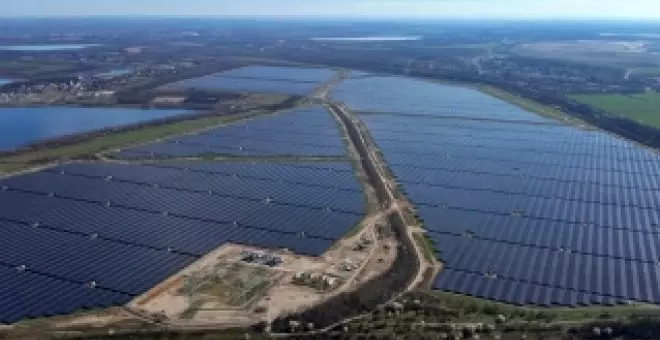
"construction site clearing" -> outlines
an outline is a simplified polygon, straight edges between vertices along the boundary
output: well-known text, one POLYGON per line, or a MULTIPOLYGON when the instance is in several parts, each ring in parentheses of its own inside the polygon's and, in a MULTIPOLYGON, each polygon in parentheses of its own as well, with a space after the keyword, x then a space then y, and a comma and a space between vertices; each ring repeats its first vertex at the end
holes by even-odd
POLYGON ((386 271, 392 264, 396 256, 397 241, 389 229, 386 211, 365 217, 358 232, 339 241, 320 257, 301 256, 284 249, 277 250, 234 244, 225 244, 135 299, 125 306, 86 311, 70 315, 27 320, 5 328, 38 326, 60 329, 108 326, 137 322, 159 323, 174 326, 246 326, 261 322, 268 322, 284 314, 302 310, 343 292, 354 290, 362 283, 386 271))

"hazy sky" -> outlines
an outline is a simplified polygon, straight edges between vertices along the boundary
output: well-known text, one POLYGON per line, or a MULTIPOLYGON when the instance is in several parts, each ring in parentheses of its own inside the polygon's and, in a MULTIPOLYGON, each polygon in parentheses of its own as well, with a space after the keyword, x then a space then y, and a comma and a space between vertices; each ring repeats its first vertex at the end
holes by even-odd
POLYGON ((180 15, 190 16, 201 15, 224 16, 267 15, 278 16, 341 16, 398 17, 482 17, 507 18, 629 18, 660 19, 660 0, 0 0, 2 4, 1 16, 44 16, 99 15, 180 15))

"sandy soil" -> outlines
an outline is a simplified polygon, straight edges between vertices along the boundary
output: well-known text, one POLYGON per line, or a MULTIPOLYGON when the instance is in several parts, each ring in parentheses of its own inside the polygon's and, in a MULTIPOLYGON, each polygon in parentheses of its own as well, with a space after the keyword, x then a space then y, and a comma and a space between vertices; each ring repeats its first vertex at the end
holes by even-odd
POLYGON ((312 305, 321 301, 324 299, 324 294, 312 288, 295 285, 291 283, 291 276, 283 277, 279 283, 267 294, 270 300, 262 299, 258 305, 267 308, 268 319, 272 320, 279 315, 299 310, 304 307, 312 305))
MULTIPOLYGON (((281 256, 283 264, 269 270, 282 276, 266 295, 270 297, 271 315, 277 315, 281 312, 299 308, 320 301, 330 294, 310 288, 297 286, 291 283, 293 276, 299 272, 334 275, 350 282, 358 271, 348 272, 341 271, 340 264, 347 260, 357 265, 365 264, 370 254, 368 251, 354 251, 353 248, 363 235, 373 240, 375 236, 372 228, 380 216, 372 216, 363 222, 363 230, 349 239, 340 240, 330 251, 318 258, 297 255, 287 251, 270 251, 254 247, 231 244, 225 244, 193 264, 129 303, 128 307, 145 315, 160 313, 166 316, 169 322, 206 323, 210 322, 221 323, 227 321, 227 317, 231 315, 230 320, 238 321, 248 319, 255 321, 261 320, 264 316, 246 311, 237 311, 237 307, 214 302, 204 303, 192 319, 175 321, 191 304, 191 299, 178 293, 185 277, 203 268, 213 266, 219 263, 228 264, 240 262, 240 254, 245 250, 269 252, 281 256)), ((268 304, 263 296, 247 307, 248 311, 256 306, 264 306, 268 304)), ((262 265, 240 263, 247 268, 262 265)))

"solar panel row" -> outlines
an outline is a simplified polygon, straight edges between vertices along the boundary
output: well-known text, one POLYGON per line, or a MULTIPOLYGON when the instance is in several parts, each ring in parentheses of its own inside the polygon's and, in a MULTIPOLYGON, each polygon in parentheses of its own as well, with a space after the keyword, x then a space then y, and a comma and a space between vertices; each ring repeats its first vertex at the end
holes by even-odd
POLYGON ((164 278, 190 264, 195 259, 190 256, 94 238, 84 235, 60 232, 48 229, 10 223, 0 223, 4 238, 0 239, 0 261, 13 267, 24 265, 35 272, 81 284, 94 281, 100 287, 126 294, 135 295, 150 289, 164 278))
POLYGON ((400 183, 404 184, 404 189, 420 203, 436 205, 445 201, 435 199, 444 191, 453 191, 463 195, 481 195, 485 198, 494 195, 504 195, 510 198, 540 200, 553 205, 569 204, 565 202, 593 203, 605 206, 610 205, 648 209, 656 209, 660 203, 660 199, 653 190, 644 190, 623 186, 603 186, 593 183, 574 181, 570 182, 551 179, 510 176, 503 176, 491 174, 476 174, 459 184, 455 181, 463 178, 459 171, 434 170, 424 170, 392 166, 401 172, 408 170, 405 176, 397 178, 400 183), (525 182, 525 186, 516 185, 521 181, 525 182), (416 178, 410 174, 417 174, 416 178))
POLYGON ((284 80, 302 82, 324 82, 333 76, 335 72, 329 69, 317 68, 287 67, 261 66, 249 66, 230 70, 219 73, 219 75, 227 77, 240 77, 277 80, 284 80))
POLYGON ((646 262, 655 264, 660 261, 660 254, 656 248, 657 243, 660 239, 657 232, 640 232, 632 233, 624 229, 600 228, 596 226, 577 226, 555 222, 522 218, 518 221, 497 215, 456 210, 445 213, 437 213, 434 208, 422 206, 419 210, 420 215, 429 217, 424 220, 429 224, 444 221, 452 225, 447 228, 441 228, 429 229, 430 232, 451 236, 468 236, 475 239, 521 246, 548 249, 552 251, 577 253, 638 262, 646 262))
POLYGON ((189 79, 171 84, 171 86, 183 88, 194 88, 210 90, 221 90, 235 92, 252 92, 279 93, 303 96, 311 94, 315 88, 321 85, 332 77, 334 72, 327 69, 305 68, 273 67, 267 66, 250 66, 226 71, 218 74, 189 79))
POLYGON ((584 162, 594 158, 593 163, 623 162, 627 161, 638 162, 649 162, 655 169, 660 164, 658 160, 646 154, 632 153, 625 149, 619 152, 615 149, 602 151, 571 151, 554 148, 550 149, 539 146, 526 146, 522 144, 515 146, 498 144, 491 141, 481 144, 474 141, 450 140, 443 141, 441 137, 437 144, 418 142, 410 142, 395 140, 383 141, 382 145, 389 142, 392 153, 409 153, 421 155, 439 156, 447 158, 451 158, 455 154, 459 154, 463 157, 498 157, 508 155, 517 157, 521 159, 527 159, 534 155, 552 161, 560 162, 564 160, 573 160, 580 159, 584 162), (423 152, 424 148, 433 148, 427 152, 423 152))
POLYGON ((476 91, 461 87, 441 85, 409 78, 393 77, 369 77, 367 78, 347 79, 333 90, 333 98, 344 103, 354 111, 383 112, 392 112, 404 115, 425 115, 437 117, 460 117, 517 120, 545 123, 554 123, 550 120, 531 114, 512 105, 476 91))
MULTIPOLYGON (((359 218, 362 213, 362 197, 359 193, 310 187, 296 187, 275 182, 265 182, 269 185, 252 185, 247 181, 244 186, 236 185, 229 187, 198 182, 193 179, 183 179, 166 186, 137 185, 132 183, 77 176, 62 175, 50 172, 42 172, 8 179, 2 182, 6 195, 16 192, 36 193, 45 196, 52 195, 60 199, 69 199, 160 213, 165 213, 184 217, 204 219, 227 223, 240 222, 244 224, 267 223, 283 231, 300 232, 299 221, 291 221, 287 215, 294 212, 299 218, 312 217, 318 218, 327 215, 327 222, 342 216, 359 218), (197 186, 198 190, 176 190, 173 186, 197 186), (261 191, 270 187, 272 191, 261 191), (226 190, 238 190, 233 192, 226 190)), ((337 236, 335 230, 321 230, 309 231, 311 235, 333 238, 337 236)))
MULTIPOLYGON (((9 195, 0 195, 0 200, 8 204, 7 209, 13 209, 23 204, 32 204, 23 211, 2 212, 0 220, 34 227, 104 239, 116 242, 184 254, 202 255, 225 242, 252 244, 275 248, 286 248, 304 254, 316 254, 326 248, 318 246, 330 243, 330 239, 311 236, 308 232, 304 236, 294 231, 270 230, 266 226, 226 223, 174 216, 140 210, 117 207, 106 207, 105 205, 71 200, 64 200, 16 192, 9 195), (45 211, 45 209, 58 209, 55 211, 45 211)), ((333 228, 341 228, 337 224, 333 228)))
POLYGON ((474 273, 446 268, 439 275, 435 281, 434 286, 443 287, 443 290, 477 297, 520 305, 563 306, 571 307, 579 305, 585 306, 590 304, 613 305, 624 303, 629 300, 619 298, 599 295, 553 287, 544 286, 498 278, 489 278, 480 273, 474 273), (465 286, 471 286, 475 288, 466 290, 465 286))
POLYGON ((116 155, 121 158, 172 157, 198 156, 210 153, 214 154, 236 156, 270 156, 279 155, 308 156, 341 156, 345 154, 344 144, 336 122, 322 106, 313 106, 311 107, 294 109, 287 112, 239 122, 198 134, 175 138, 162 142, 154 143, 123 150, 116 155))
POLYGON ((217 90, 242 93, 277 93, 301 96, 310 95, 319 84, 312 82, 294 82, 286 80, 253 79, 249 78, 232 78, 215 75, 213 76, 207 76, 185 80, 172 84, 172 86, 179 88, 199 89, 212 91, 217 90))
MULTIPOLYGON (((475 93, 475 103, 484 105, 477 110, 470 104, 463 107, 467 113, 456 119, 430 117, 439 111, 441 116, 447 115, 444 105, 461 110, 461 94, 457 94, 459 99, 443 98, 428 106, 406 99, 400 104, 404 114, 360 114, 406 196, 412 201, 446 268, 436 279, 434 286, 438 289, 516 304, 552 305, 616 304, 631 300, 660 303, 660 294, 654 289, 660 281, 660 202, 656 194, 659 190, 660 158, 654 153, 601 132, 583 130, 556 124, 541 124, 534 118, 523 124, 524 117, 489 106, 475 93), (467 119, 491 116, 499 121, 467 119), (405 115, 421 112, 428 116, 405 115)), ((359 108, 374 99, 358 91, 354 96, 359 108)), ((401 83, 394 82, 386 86, 401 88, 401 83)), ((440 93, 453 90, 440 89, 440 93)))
MULTIPOLYGON (((443 258, 447 263, 447 268, 504 279, 510 281, 522 282, 530 285, 556 288, 585 293, 638 301, 656 303, 660 302, 660 295, 655 288, 660 281, 660 269, 657 264, 634 261, 627 261, 608 257, 588 255, 565 251, 561 252, 548 249, 542 249, 456 236, 443 235, 434 239, 443 250, 443 258)), ((472 282, 465 285, 472 292, 483 288, 472 282)), ((517 292, 516 299, 523 298, 528 291, 517 292)))
POLYGON ((84 285, 52 278, 44 275, 34 273, 29 270, 22 271, 0 264, 0 301, 4 301, 0 306, 0 322, 11 323, 27 317, 49 316, 61 314, 68 314, 80 309, 107 307, 128 302, 132 296, 103 289, 92 289, 84 285))
POLYGON ((0 226, 0 273, 9 272, 0 277, 0 298, 7 294, 20 298, 2 299, 8 303, 0 307, 0 322, 12 322, 25 317, 66 313, 80 308, 99 307, 125 303, 224 243, 229 242, 272 248, 286 248, 300 254, 319 255, 361 220, 363 201, 349 163, 285 164, 198 163, 173 162, 151 166, 108 164, 72 164, 59 166, 45 171, 0 180, 0 226), (336 181, 323 186, 305 185, 329 180, 336 181), (58 305, 49 304, 55 295, 58 305))
POLYGON ((107 178, 111 175, 113 180, 124 181, 134 183, 168 185, 175 187, 187 188, 179 183, 173 183, 188 177, 202 180, 212 178, 214 182, 220 181, 224 184, 231 185, 243 184, 247 182, 256 183, 269 182, 262 185, 268 185, 272 182, 283 184, 298 185, 306 187, 330 189, 353 192, 361 192, 359 185, 350 175, 352 168, 347 162, 343 168, 321 168, 326 163, 319 163, 319 167, 311 167, 307 164, 285 163, 262 163, 250 164, 246 168, 245 163, 225 163, 226 166, 214 167, 214 163, 162 163, 136 165, 118 164, 79 164, 73 163, 46 170, 50 172, 85 176, 95 178, 107 178))

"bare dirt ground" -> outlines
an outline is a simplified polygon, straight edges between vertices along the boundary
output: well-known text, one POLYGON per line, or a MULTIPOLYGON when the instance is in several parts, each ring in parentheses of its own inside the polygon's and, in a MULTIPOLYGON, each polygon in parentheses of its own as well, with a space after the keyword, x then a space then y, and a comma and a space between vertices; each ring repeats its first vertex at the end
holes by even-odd
POLYGON ((339 108, 342 114, 346 115, 349 119, 357 128, 359 132, 360 142, 365 145, 370 159, 377 169, 379 179, 385 186, 390 204, 389 208, 399 215, 402 220, 406 222, 406 230, 420 264, 418 272, 405 291, 413 290, 424 281, 424 273, 430 268, 437 270, 442 266, 436 261, 431 262, 426 261, 422 251, 413 236, 413 227, 418 227, 418 223, 409 213, 414 210, 407 199, 399 199, 397 194, 398 190, 396 183, 390 173, 384 160, 380 155, 379 151, 373 141, 369 139, 368 130, 357 117, 351 114, 349 109, 342 105, 339 108))
POLYGON ((284 250, 274 251, 233 244, 224 245, 134 300, 127 307, 140 314, 149 317, 163 317, 166 322, 173 325, 226 324, 247 324, 264 320, 267 314, 271 319, 283 313, 292 311, 315 304, 343 291, 356 288, 355 282, 363 282, 362 275, 374 276, 386 270, 393 261, 395 245, 392 240, 381 241, 377 239, 375 229, 377 223, 385 223, 384 218, 390 211, 369 215, 362 223, 359 231, 350 237, 338 241, 328 252, 317 258, 297 255, 284 250), (270 274, 269 288, 244 305, 237 306, 229 304, 223 299, 206 300, 201 304, 197 302, 199 297, 182 295, 181 291, 187 279, 197 272, 222 264, 235 264, 240 262, 240 254, 246 250, 266 252, 281 257, 283 264, 273 268, 257 264, 241 263, 243 273, 256 268, 270 274), (328 291, 324 291, 298 285, 293 283, 293 276, 300 272, 327 275, 338 278, 338 286, 328 291), (373 244, 366 250, 355 250, 356 245, 363 239, 372 240, 373 244), (341 265, 346 262, 354 264, 358 267, 351 271, 343 271, 341 265), (383 249, 380 242, 388 242, 388 250, 383 249))
POLYGON ((226 281, 240 275, 252 275, 255 280, 261 280, 269 286, 273 283, 278 282, 282 276, 290 276, 290 273, 302 270, 315 271, 324 266, 323 262, 319 259, 295 255, 285 251, 271 251, 254 247, 231 244, 225 244, 133 301, 127 306, 134 310, 147 315, 161 314, 169 320, 185 319, 191 322, 222 322, 229 321, 226 316, 236 317, 243 319, 253 317, 248 313, 238 313, 243 309, 249 311, 250 300, 241 305, 235 305, 228 297, 233 294, 240 294, 241 287, 225 286, 215 286, 216 290, 223 289, 228 291, 216 291, 212 299, 207 297, 208 293, 201 292, 190 295, 181 293, 187 280, 199 277, 199 273, 215 268, 226 266, 233 269, 229 274, 226 281), (263 265, 240 262, 241 253, 246 250, 255 252, 259 251, 279 256, 283 261, 282 265, 272 268, 263 265), (190 307, 197 311, 189 311, 190 307))
MULTIPOLYGON (((315 273, 331 275, 340 279, 340 286, 328 291, 321 291, 297 285, 292 282, 292 276, 285 276, 258 304, 268 309, 269 316, 273 318, 284 313, 296 311, 323 301, 342 292, 357 288, 356 282, 363 282, 362 277, 368 270, 376 275, 390 268, 383 262, 374 267, 372 260, 377 257, 386 257, 380 246, 380 241, 376 239, 375 228, 376 222, 382 221, 383 213, 367 217, 363 222, 360 232, 351 237, 341 240, 329 251, 321 256, 323 266, 315 268, 315 273), (353 250, 362 237, 374 242, 369 248, 361 251, 353 250), (358 267, 350 272, 342 270, 341 265, 346 262, 354 264, 358 267)), ((294 271, 292 275, 299 271, 294 271)))

